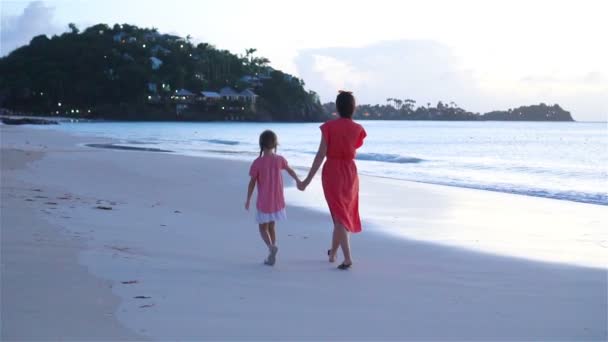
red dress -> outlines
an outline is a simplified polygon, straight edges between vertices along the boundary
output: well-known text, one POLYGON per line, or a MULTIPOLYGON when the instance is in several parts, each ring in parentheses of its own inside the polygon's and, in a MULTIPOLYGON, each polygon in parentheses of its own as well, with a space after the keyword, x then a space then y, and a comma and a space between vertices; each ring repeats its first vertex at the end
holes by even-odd
POLYGON ((327 145, 327 158, 322 171, 322 184, 326 200, 334 222, 342 224, 350 232, 357 233, 361 231, 361 224, 358 207, 359 183, 356 166, 354 160, 357 148, 362 146, 366 133, 362 126, 347 118, 341 118, 329 121, 320 126, 321 131, 327 145))

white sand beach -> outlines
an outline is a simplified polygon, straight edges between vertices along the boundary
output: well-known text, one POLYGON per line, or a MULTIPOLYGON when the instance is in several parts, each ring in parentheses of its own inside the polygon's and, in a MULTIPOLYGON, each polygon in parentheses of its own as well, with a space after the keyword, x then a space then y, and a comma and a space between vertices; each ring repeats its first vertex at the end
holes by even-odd
MULTIPOLYGON (((287 190, 288 220, 277 225, 279 252, 274 268, 261 264, 266 254, 251 213, 244 210, 248 164, 237 161, 182 156, 169 153, 112 150, 87 147, 84 143, 107 143, 111 141, 71 136, 58 131, 1 125, 1 340, 503 340, 608 340, 608 272, 606 266, 585 267, 575 255, 547 263, 548 253, 539 253, 539 260, 488 253, 494 247, 466 249, 407 239, 370 228, 352 238, 355 265, 348 271, 339 271, 325 259, 331 231, 329 214, 293 205, 300 202, 297 191, 287 190)), ((385 183, 381 198, 368 186, 362 193, 362 201, 385 201, 410 194, 402 206, 407 218, 385 218, 387 223, 417 229, 439 224, 474 234, 485 225, 506 227, 505 223, 493 222, 518 214, 512 208, 522 206, 522 196, 453 188, 401 181, 392 191, 385 183)), ((539 224, 556 229, 575 229, 580 222, 599 228, 608 223, 604 206, 537 198, 523 201, 533 220, 512 219, 518 232, 539 224)), ((596 247, 589 252, 595 261, 608 249, 596 247)), ((541 238, 551 239, 551 229, 544 229, 541 238)), ((312 183, 313 193, 321 185, 312 183)))

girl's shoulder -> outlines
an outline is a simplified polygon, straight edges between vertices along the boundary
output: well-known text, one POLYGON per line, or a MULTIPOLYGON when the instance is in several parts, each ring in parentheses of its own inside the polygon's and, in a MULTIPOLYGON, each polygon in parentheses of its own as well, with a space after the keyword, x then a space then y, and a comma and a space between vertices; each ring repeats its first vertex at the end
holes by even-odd
POLYGON ((286 162, 286 158, 279 154, 275 154, 274 157, 275 158, 280 161, 286 162))

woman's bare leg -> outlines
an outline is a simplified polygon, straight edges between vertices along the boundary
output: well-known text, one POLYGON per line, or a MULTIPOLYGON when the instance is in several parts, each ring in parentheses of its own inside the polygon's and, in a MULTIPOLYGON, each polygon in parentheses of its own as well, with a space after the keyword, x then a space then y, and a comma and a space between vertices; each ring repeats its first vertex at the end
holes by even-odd
POLYGON ((343 225, 339 223, 335 224, 335 229, 338 233, 338 240, 344 256, 344 265, 348 265, 352 264, 351 252, 350 250, 349 233, 343 225))
POLYGON ((334 227, 332 235, 332 240, 331 247, 329 255, 329 262, 335 262, 337 252, 340 246, 340 235, 338 229, 338 225, 337 227, 334 223, 334 227))

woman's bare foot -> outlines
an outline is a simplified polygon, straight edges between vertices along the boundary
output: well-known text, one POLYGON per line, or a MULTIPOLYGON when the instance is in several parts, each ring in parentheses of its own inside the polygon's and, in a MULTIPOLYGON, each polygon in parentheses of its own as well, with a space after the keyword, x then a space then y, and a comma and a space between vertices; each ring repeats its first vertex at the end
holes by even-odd
POLYGON ((329 257, 329 262, 332 263, 336 261, 336 252, 332 253, 332 251, 330 250, 328 250, 327 253, 329 257))
POLYGON ((347 262, 343 262, 342 264, 337 267, 338 269, 342 270, 346 270, 350 269, 352 265, 352 261, 348 263, 347 262))

